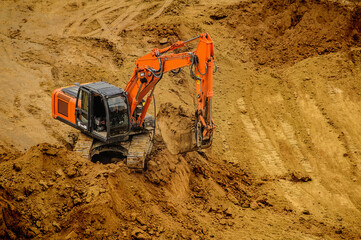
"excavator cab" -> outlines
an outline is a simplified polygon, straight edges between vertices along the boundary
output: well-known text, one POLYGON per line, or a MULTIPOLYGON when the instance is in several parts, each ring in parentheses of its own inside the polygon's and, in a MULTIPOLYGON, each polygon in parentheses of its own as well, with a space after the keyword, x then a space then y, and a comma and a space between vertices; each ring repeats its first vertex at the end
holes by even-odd
POLYGON ((55 90, 53 96, 53 117, 68 124, 77 128, 86 134, 103 142, 107 142, 107 143, 119 141, 128 136, 130 129, 129 106, 126 94, 122 89, 105 82, 97 82, 80 85, 76 85, 55 90))

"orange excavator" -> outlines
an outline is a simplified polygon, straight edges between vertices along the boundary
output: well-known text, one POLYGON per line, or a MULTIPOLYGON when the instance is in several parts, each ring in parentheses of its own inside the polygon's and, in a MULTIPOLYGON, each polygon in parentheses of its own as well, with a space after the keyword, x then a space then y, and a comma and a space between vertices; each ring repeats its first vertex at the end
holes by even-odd
POLYGON ((212 137, 215 126, 212 118, 213 74, 217 68, 214 57, 213 41, 207 32, 186 41, 179 41, 168 47, 161 49, 153 49, 151 53, 147 54, 136 61, 134 70, 130 80, 124 90, 104 81, 84 84, 78 84, 53 90, 52 99, 52 117, 82 131, 86 135, 93 139, 89 150, 89 156, 92 160, 108 155, 125 158, 128 168, 144 169, 146 155, 150 153, 152 147, 155 128, 155 118, 147 113, 153 98, 154 89, 165 73, 171 71, 176 74, 182 67, 190 66, 190 74, 195 79, 196 89, 197 108, 195 112, 195 123, 191 145, 193 150, 209 147, 212 143, 212 137), (195 51, 179 53, 168 53, 181 47, 198 39, 198 45, 195 51))

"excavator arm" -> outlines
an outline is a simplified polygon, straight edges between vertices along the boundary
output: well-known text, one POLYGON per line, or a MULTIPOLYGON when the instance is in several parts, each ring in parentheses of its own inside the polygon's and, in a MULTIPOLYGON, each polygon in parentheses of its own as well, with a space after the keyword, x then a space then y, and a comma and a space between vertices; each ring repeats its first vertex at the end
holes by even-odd
POLYGON ((199 36, 186 41, 179 41, 169 47, 161 49, 153 49, 152 52, 140 58, 136 61, 134 70, 132 76, 125 89, 127 95, 130 108, 131 124, 132 128, 142 126, 146 114, 152 99, 155 87, 162 78, 164 73, 178 69, 186 66, 190 66, 190 72, 196 83, 197 110, 196 111, 196 141, 197 147, 202 148, 210 146, 211 144, 213 130, 215 127, 212 117, 213 77, 213 73, 215 64, 214 55, 213 42, 207 32, 199 36), (197 50, 190 52, 168 54, 169 52, 182 47, 195 40, 199 40, 197 50), (137 116, 134 113, 137 106, 147 95, 141 114, 137 116))

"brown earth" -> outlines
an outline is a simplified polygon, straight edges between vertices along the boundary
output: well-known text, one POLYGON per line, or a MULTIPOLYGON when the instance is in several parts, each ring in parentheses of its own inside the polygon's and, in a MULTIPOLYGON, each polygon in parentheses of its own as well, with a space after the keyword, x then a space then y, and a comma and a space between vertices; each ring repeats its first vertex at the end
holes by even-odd
POLYGON ((6 239, 253 239, 360 239, 361 201, 360 173, 361 169, 361 9, 359 1, 335 0, 276 1, 197 0, 119 1, 72 0, 60 1, 15 1, 5 0, 0 3, 0 202, 0 237, 6 239), (166 37, 169 43, 190 38, 207 31, 214 41, 218 70, 214 78, 214 120, 217 126, 212 147, 203 151, 179 154, 186 143, 182 135, 192 122, 195 105, 194 96, 195 86, 186 69, 177 75, 167 74, 155 90, 159 131, 145 173, 131 172, 123 163, 101 164, 92 162, 75 155, 72 151, 78 132, 51 118, 51 93, 55 88, 78 82, 83 83, 103 79, 123 88, 131 75, 135 60, 157 47, 162 47, 159 41, 166 37))

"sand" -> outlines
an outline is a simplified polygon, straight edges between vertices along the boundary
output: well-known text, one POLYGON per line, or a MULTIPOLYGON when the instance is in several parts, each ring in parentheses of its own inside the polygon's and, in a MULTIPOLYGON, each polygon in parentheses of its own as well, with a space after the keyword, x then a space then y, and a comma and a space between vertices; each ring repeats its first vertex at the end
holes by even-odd
POLYGON ((361 9, 358 1, 311 0, 301 1, 170 0, 162 1, 83 1, 28 0, 24 1, 1 1, 0 9, 0 238, 9 239, 314 239, 359 239, 361 235, 361 175, 361 9), (212 147, 201 151, 182 153, 182 133, 192 123, 195 109, 195 84, 186 68, 177 75, 167 73, 155 89, 158 124, 153 151, 149 157, 146 171, 140 173, 129 170, 124 163, 99 164, 77 156, 72 150, 79 132, 51 118, 51 92, 58 87, 79 83, 104 80, 124 89, 132 73, 135 60, 161 45, 166 39, 169 44, 196 36, 207 31, 213 39, 218 70, 214 77, 213 115, 216 126, 212 147))

